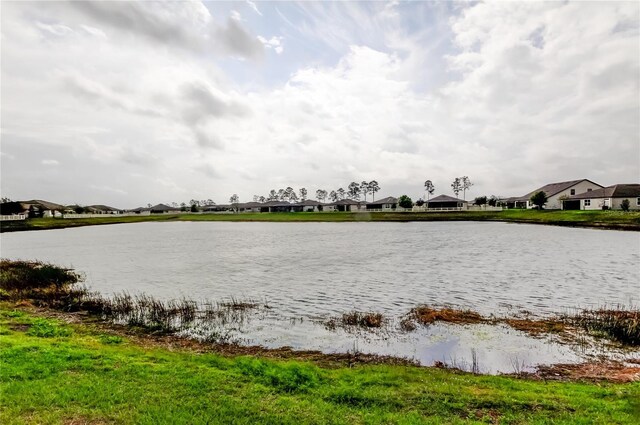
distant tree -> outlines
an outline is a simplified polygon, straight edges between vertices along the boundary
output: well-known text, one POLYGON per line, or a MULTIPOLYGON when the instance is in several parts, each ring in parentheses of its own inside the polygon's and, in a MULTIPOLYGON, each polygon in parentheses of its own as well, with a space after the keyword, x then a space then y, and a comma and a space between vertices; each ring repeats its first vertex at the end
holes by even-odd
POLYGON ((543 209, 544 205, 547 203, 548 199, 547 194, 543 191, 539 191, 535 193, 534 193, 530 198, 531 203, 536 206, 539 210, 543 209))
POLYGON ((494 196, 496 195, 491 195, 487 201, 487 203, 488 205, 493 207, 497 206, 498 202, 498 197, 494 196))
POLYGON ((189 203, 192 207, 194 205, 196 206, 200 206, 200 201, 193 199, 192 198, 189 202, 189 203))
POLYGON ((4 203, 13 202, 9 197, 3 197, 0 199, 0 203, 4 203))
POLYGON ((284 201, 285 197, 285 190, 283 189, 279 189, 277 193, 277 200, 282 201, 284 201))
POLYGON ((329 198, 332 202, 336 202, 339 198, 337 192, 332 190, 329 194, 329 198))
POLYGON ((152 207, 151 203, 148 203, 147 206, 147 208, 151 208, 152 207))
POLYGON ((368 186, 369 188, 369 194, 370 192, 372 196, 372 200, 375 201, 375 193, 377 193, 380 189, 380 187, 377 181, 373 180, 374 181, 369 182, 368 186))
POLYGON ((347 189, 347 193, 349 198, 354 200, 358 200, 360 199, 360 195, 361 189, 359 184, 355 182, 351 182, 348 187, 347 189))
POLYGON ((214 203, 212 199, 207 199, 206 202, 205 206, 206 205, 215 205, 215 201, 214 203))
POLYGON ((320 202, 324 202, 326 199, 328 195, 327 191, 322 189, 318 189, 316 192, 316 199, 320 202))
POLYGON ((296 191, 292 191, 289 196, 289 201, 294 203, 298 201, 298 197, 295 192, 296 191))
POLYGON ((339 199, 341 200, 345 199, 346 192, 345 191, 343 188, 339 188, 336 192, 337 194, 339 199))
POLYGON ((284 195, 283 200, 290 201, 291 197, 292 194, 296 194, 294 193, 294 189, 291 187, 287 187, 284 192, 284 195))
POLYGON ((366 203, 367 197, 368 192, 369 194, 369 183, 365 181, 362 181, 360 184, 360 191, 364 196, 364 200, 366 203))
POLYGON ((306 188, 300 188, 299 191, 299 196, 301 201, 305 201, 307 200, 308 192, 306 188))
POLYGON ((425 203, 425 201, 421 198, 419 198, 415 203, 415 205, 420 207, 424 205, 425 203))
POLYGON ((175 208, 179 208, 177 207, 179 206, 177 202, 171 202, 171 206, 175 208))
POLYGON ((253 202, 258 202, 259 198, 259 195, 253 195, 253 202))
POLYGON ((186 203, 184 202, 183 201, 180 205, 180 209, 183 213, 184 212, 186 211, 186 203))
POLYGON ((77 205, 74 209, 74 212, 77 214, 81 214, 85 213, 86 209, 81 206, 77 205))
POLYGON ((268 197, 266 198, 270 201, 274 201, 278 200, 278 194, 273 188, 269 193, 268 197))
POLYGON ((258 202, 263 203, 267 200, 266 199, 264 196, 260 196, 258 200, 258 202))
POLYGON ((426 191, 427 197, 427 209, 428 207, 428 203, 430 199, 430 196, 433 195, 434 191, 435 191, 435 187, 431 180, 426 180, 424 183, 425 193, 426 191))
POLYGON ((463 200, 466 200, 466 191, 470 189, 473 185, 468 176, 463 176, 461 179, 462 183, 463 195, 463 200))
POLYGON ((629 199, 625 199, 621 201, 621 209, 626 212, 629 211, 630 207, 630 203, 629 199))
POLYGON ((237 194, 233 194, 229 199, 231 206, 232 209, 237 212, 239 211, 239 197, 237 194))
POLYGON ((462 182, 460 178, 458 177, 456 177, 451 185, 453 191, 456 196, 457 198, 458 196, 460 191, 462 191, 462 182))
POLYGON ((487 203, 487 197, 485 196, 480 196, 482 197, 477 197, 473 200, 473 204, 476 205, 480 206, 481 205, 486 205, 487 203))
POLYGON ((190 208, 190 212, 194 213, 197 212, 198 212, 198 206, 195 204, 191 204, 190 208))
POLYGON ((413 207, 413 203, 412 199, 408 196, 407 195, 403 195, 398 198, 398 205, 403 208, 408 209, 413 207))

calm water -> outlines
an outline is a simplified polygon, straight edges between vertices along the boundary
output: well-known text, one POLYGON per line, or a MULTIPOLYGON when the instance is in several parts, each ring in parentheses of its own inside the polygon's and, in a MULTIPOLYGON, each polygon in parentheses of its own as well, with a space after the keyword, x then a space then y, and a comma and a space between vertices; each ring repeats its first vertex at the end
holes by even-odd
POLYGON ((465 359, 471 347, 486 356, 487 370, 500 370, 496 365, 515 356, 533 363, 574 360, 580 355, 553 344, 499 328, 438 325, 406 335, 355 335, 340 331, 329 332, 317 322, 354 309, 379 311, 396 320, 417 304, 451 304, 489 314, 508 314, 523 309, 541 315, 573 308, 617 304, 638 306, 640 298, 640 233, 501 223, 274 223, 178 222, 128 224, 2 234, 1 257, 46 260, 84 272, 88 286, 105 294, 121 292, 145 292, 162 298, 220 299, 232 297, 265 300, 272 308, 268 314, 238 330, 245 342, 274 346, 290 345, 299 348, 316 348, 331 352, 352 349, 410 356, 424 361, 465 359))

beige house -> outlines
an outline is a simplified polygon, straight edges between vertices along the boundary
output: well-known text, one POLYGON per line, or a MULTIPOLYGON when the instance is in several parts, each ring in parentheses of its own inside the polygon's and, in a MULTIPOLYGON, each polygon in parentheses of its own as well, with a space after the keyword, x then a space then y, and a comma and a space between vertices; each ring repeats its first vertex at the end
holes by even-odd
POLYGON ((575 195, 564 201, 564 209, 596 210, 607 209, 621 209, 622 202, 626 199, 629 201, 629 210, 640 210, 640 184, 618 184, 575 195))
POLYGON ((527 194, 520 197, 512 198, 507 199, 507 203, 510 208, 535 208, 530 199, 533 194, 542 191, 546 194, 548 200, 544 207, 546 209, 562 209, 562 200, 566 199, 572 196, 592 191, 604 187, 587 179, 577 180, 553 183, 544 186, 532 191, 527 194))

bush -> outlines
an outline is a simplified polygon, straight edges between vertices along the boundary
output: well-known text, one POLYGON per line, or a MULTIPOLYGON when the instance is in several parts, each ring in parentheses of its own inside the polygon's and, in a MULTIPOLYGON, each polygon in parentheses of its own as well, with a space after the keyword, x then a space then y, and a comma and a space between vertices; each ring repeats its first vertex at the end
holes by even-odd
POLYGON ((621 209, 626 212, 627 211, 629 211, 630 206, 630 202, 628 199, 624 199, 621 203, 621 209))
POLYGON ((402 195, 398 200, 398 204, 400 207, 408 209, 413 207, 413 202, 411 198, 406 195, 402 195))
POLYGON ((60 289, 66 286, 76 283, 80 280, 81 276, 73 271, 50 264, 34 261, 13 261, 4 259, 0 261, 0 289, 7 291, 20 291, 51 288, 60 289))
POLYGON ((547 203, 548 199, 547 194, 543 191, 539 191, 535 193, 530 197, 530 199, 531 203, 535 205, 538 209, 543 209, 544 205, 547 203))
POLYGON ((479 206, 488 204, 487 203, 487 197, 485 196, 480 196, 482 197, 477 197, 473 200, 473 204, 479 206))

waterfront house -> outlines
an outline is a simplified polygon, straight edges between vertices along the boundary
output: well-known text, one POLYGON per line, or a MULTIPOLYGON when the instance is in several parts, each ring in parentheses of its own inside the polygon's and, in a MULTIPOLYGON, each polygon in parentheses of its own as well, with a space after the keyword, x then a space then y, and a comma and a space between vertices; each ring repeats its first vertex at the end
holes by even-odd
POLYGON ((587 179, 576 180, 561 182, 551 183, 534 190, 522 196, 509 198, 507 200, 507 204, 508 208, 533 208, 536 206, 531 203, 530 199, 532 195, 540 191, 544 192, 548 199, 544 207, 546 209, 562 209, 562 200, 578 194, 589 192, 593 190, 602 188, 604 187, 587 179))
POLYGON ((468 202, 464 200, 446 195, 443 194, 429 200, 425 205, 429 209, 457 209, 461 210, 467 208, 468 202))
POLYGON ((571 196, 563 202, 563 209, 574 210, 578 209, 583 210, 620 209, 622 203, 626 198, 629 202, 629 210, 640 210, 640 184, 617 184, 606 187, 571 196))
POLYGON ((292 211, 297 212, 318 212, 323 211, 323 204, 317 201, 311 200, 305 200, 300 202, 293 204, 292 211))
POLYGON ((367 210, 380 210, 384 211, 395 210, 397 206, 398 199, 394 197, 388 197, 375 201, 369 202, 365 205, 367 210))
POLYGON ((343 199, 325 205, 329 208, 326 210, 344 211, 349 211, 354 212, 360 210, 360 202, 350 199, 343 199))
POLYGON ((147 209, 152 213, 150 214, 177 214, 181 212, 179 208, 170 207, 170 206, 163 204, 158 204, 147 209))

